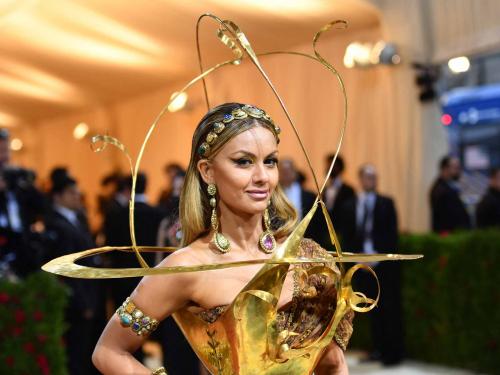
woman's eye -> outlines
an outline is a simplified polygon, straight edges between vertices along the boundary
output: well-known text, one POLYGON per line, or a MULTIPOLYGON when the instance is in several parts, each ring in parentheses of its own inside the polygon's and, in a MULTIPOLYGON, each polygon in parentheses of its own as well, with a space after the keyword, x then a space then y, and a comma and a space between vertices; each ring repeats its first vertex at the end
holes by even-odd
POLYGON ((245 158, 242 158, 234 160, 235 163, 240 166, 246 166, 252 164, 252 160, 250 159, 245 158))
POLYGON ((277 158, 268 158, 267 160, 266 158, 265 164, 268 165, 275 166, 279 163, 278 162, 277 158))

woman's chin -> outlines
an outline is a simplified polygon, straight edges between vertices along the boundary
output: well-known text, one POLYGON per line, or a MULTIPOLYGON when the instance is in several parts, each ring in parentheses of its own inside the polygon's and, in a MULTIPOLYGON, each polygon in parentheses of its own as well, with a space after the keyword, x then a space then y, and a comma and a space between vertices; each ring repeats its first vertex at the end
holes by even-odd
POLYGON ((248 203, 243 206, 243 204, 238 211, 242 212, 243 215, 253 215, 262 214, 263 212, 267 207, 268 206, 266 201, 262 201, 264 202, 246 202, 248 203))

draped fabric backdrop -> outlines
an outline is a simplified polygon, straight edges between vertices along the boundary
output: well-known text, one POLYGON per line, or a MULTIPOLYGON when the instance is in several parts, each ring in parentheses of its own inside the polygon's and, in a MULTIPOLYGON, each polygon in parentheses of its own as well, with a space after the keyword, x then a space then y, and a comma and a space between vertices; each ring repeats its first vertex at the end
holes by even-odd
MULTIPOLYGON (((342 152, 346 162, 346 181, 356 184, 358 167, 367 161, 378 167, 380 191, 395 198, 402 230, 421 231, 428 229, 428 206, 427 195, 430 183, 436 172, 436 162, 447 150, 444 132, 439 123, 439 111, 436 103, 425 105, 419 103, 411 61, 429 62, 478 47, 491 48, 497 38, 488 38, 496 28, 492 18, 500 6, 495 1, 449 0, 440 2, 407 0, 397 1, 371 0, 380 10, 380 23, 362 30, 338 30, 324 36, 318 48, 340 71, 346 84, 349 105, 348 128, 342 152), (402 64, 394 67, 377 67, 366 69, 345 69, 342 63, 345 48, 351 41, 372 42, 381 38, 396 42, 401 48, 402 64), (445 16, 450 22, 442 22, 445 16)), ((16 156, 16 161, 33 168, 44 178, 55 165, 67 165, 78 179, 86 195, 94 225, 98 225, 95 215, 95 199, 101 177, 117 168, 127 171, 127 160, 111 147, 100 154, 91 153, 88 139, 79 142, 72 137, 73 126, 82 121, 90 125, 92 134, 107 134, 117 137, 127 146, 134 159, 150 124, 173 92, 179 89, 188 81, 188 77, 158 91, 97 106, 87 111, 24 126, 15 131, 25 142, 25 150, 16 156)), ((324 175, 326 154, 335 150, 342 121, 343 102, 338 85, 334 77, 319 65, 300 57, 267 56, 261 58, 261 62, 283 97, 302 137, 320 181, 324 175)), ((253 103, 264 108, 283 127, 280 157, 292 157, 307 175, 309 188, 314 188, 312 179, 294 136, 271 92, 252 65, 248 62, 219 72, 207 80, 212 106, 228 101, 253 103)), ((155 201, 163 181, 162 168, 165 163, 175 161, 187 166, 192 132, 206 110, 200 84, 190 94, 186 109, 163 118, 146 151, 141 168, 150 176, 149 197, 155 201)), ((310 45, 301 45, 294 50, 311 51, 310 45)), ((216 63, 210 60, 206 66, 216 63)))

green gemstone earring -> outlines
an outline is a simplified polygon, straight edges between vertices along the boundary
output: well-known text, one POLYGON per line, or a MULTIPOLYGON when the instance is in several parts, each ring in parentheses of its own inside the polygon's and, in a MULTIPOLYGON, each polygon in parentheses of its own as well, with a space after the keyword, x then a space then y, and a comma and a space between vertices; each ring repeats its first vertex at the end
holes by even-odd
POLYGON ((211 219, 211 223, 212 229, 214 233, 212 241, 216 248, 222 253, 226 253, 230 251, 230 243, 224 235, 218 231, 219 227, 216 208, 217 203, 215 197, 217 190, 215 184, 209 184, 207 190, 210 197, 210 205, 212 208, 211 219))

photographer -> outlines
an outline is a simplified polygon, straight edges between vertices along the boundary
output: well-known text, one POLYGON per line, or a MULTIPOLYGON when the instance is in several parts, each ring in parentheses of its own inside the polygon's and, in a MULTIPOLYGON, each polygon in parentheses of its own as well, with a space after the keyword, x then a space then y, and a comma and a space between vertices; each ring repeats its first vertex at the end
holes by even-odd
POLYGON ((10 139, 8 131, 0 128, 0 273, 14 274, 18 276, 23 276, 36 270, 43 261, 43 250, 42 241, 37 233, 32 230, 32 226, 43 213, 45 205, 44 195, 33 186, 36 176, 34 172, 30 170, 10 165, 10 139))

